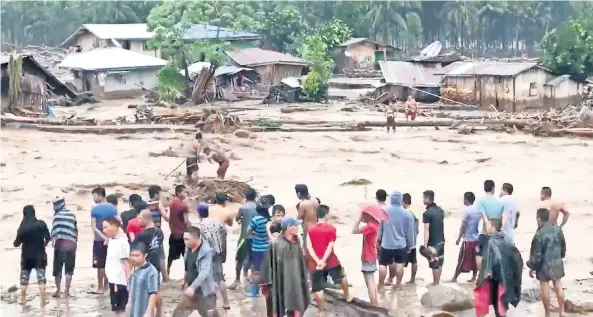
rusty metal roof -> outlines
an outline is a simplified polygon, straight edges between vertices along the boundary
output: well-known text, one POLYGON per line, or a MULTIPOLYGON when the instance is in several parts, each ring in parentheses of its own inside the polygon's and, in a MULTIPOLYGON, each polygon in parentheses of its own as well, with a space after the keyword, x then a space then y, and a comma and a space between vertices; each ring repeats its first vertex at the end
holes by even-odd
POLYGON ((246 49, 224 52, 228 57, 240 66, 247 66, 251 67, 274 64, 294 65, 301 66, 306 66, 307 62, 300 58, 291 55, 268 50, 264 50, 259 48, 246 48, 246 49))
POLYGON ((459 61, 443 67, 434 74, 447 76, 451 77, 458 76, 515 76, 525 71, 534 67, 544 68, 533 62, 511 62, 489 61, 459 61))
POLYGON ((395 84, 413 87, 417 86, 422 87, 436 87, 440 86, 440 77, 435 75, 434 74, 434 70, 426 69, 419 65, 408 62, 396 61, 380 61, 379 64, 386 83, 391 84, 395 84))

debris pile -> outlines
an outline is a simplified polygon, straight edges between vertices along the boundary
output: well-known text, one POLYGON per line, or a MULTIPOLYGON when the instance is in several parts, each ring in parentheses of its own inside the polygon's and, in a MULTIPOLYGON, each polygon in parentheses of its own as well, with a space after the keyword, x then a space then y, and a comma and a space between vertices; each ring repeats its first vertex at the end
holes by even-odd
POLYGON ((5 43, 2 44, 6 45, 10 45, 14 52, 25 55, 30 55, 43 67, 63 82, 73 81, 72 75, 69 70, 59 68, 58 66, 68 53, 66 49, 52 47, 31 45, 21 46, 5 43))
POLYGON ((221 134, 231 133, 241 128, 241 121, 239 117, 235 115, 230 115, 227 111, 220 109, 204 109, 204 121, 197 124, 196 126, 201 129, 202 132, 221 134))
POLYGON ((475 92, 472 90, 460 90, 454 87, 442 87, 441 90, 441 94, 443 102, 447 102, 447 100, 454 100, 460 102, 466 102, 471 101, 476 99, 475 92))
POLYGON ((247 183, 238 181, 214 179, 205 179, 197 183, 191 183, 193 182, 186 183, 189 196, 193 197, 197 201, 214 202, 216 193, 221 192, 226 193, 228 196, 230 201, 235 202, 242 203, 244 199, 244 194, 250 187, 247 183))

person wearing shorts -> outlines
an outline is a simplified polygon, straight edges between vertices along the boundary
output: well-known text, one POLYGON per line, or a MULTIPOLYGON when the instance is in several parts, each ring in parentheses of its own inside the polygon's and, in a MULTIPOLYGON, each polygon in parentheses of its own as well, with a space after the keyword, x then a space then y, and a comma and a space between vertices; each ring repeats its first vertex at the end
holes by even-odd
POLYGON ((251 262, 252 286, 251 290, 248 294, 249 297, 255 297, 259 296, 259 283, 261 267, 265 253, 268 249, 270 240, 266 229, 267 224, 270 220, 269 209, 270 205, 258 203, 256 207, 257 216, 253 217, 249 226, 247 234, 248 236, 252 236, 252 244, 250 260, 251 262))
POLYGON ((408 283, 414 285, 418 267, 417 262, 417 247, 416 249, 417 241, 417 237, 419 233, 419 220, 413 210, 411 210, 411 195, 408 193, 404 193, 403 200, 402 204, 405 209, 410 212, 414 220, 415 225, 414 242, 413 246, 408 252, 406 260, 403 267, 407 268, 410 263, 411 265, 411 274, 410 279, 408 283))
POLYGON ((445 214, 442 208, 437 205, 434 201, 435 194, 432 190, 428 190, 423 193, 423 200, 427 210, 423 213, 424 235, 425 239, 423 245, 433 250, 433 257, 428 260, 433 273, 433 285, 439 285, 444 259, 444 245, 445 241, 444 234, 444 220, 445 214))
POLYGON ((352 232, 355 234, 362 234, 363 240, 362 253, 361 258, 362 264, 361 269, 367 288, 371 304, 379 306, 377 290, 374 274, 378 270, 377 261, 377 239, 380 225, 378 221, 371 215, 376 214, 382 214, 383 210, 377 205, 371 205, 362 210, 359 218, 355 224, 352 232), (365 224, 363 227, 359 227, 361 222, 365 224), (370 209, 375 209, 374 211, 370 209))
POLYGON ((103 219, 117 216, 117 208, 106 201, 106 193, 105 188, 98 187, 92 190, 93 201, 96 203, 91 209, 91 227, 94 233, 94 237, 92 253, 93 257, 93 268, 97 269, 97 290, 89 293, 96 294, 101 294, 104 292, 107 285, 107 281, 105 277, 105 267, 107 252, 107 245, 108 237, 103 233, 102 228, 103 219))
POLYGON ((60 297, 61 290, 62 270, 64 270, 65 276, 65 287, 64 295, 68 297, 75 265, 78 236, 78 232, 76 216, 66 206, 64 197, 56 197, 53 201, 54 217, 52 222, 51 237, 54 243, 53 275, 55 279, 56 291, 52 297, 60 297))
POLYGON ((219 167, 216 172, 218 177, 222 180, 224 180, 225 176, 230 164, 228 160, 224 154, 221 151, 215 150, 214 151, 209 148, 205 147, 207 148, 204 148, 204 152, 207 156, 208 160, 212 163, 213 162, 219 163, 219 167))
POLYGON ((125 272, 126 262, 129 262, 130 248, 128 237, 121 228, 122 224, 118 219, 111 217, 103 219, 103 230, 108 237, 108 244, 107 255, 105 265, 105 272, 109 285, 109 289, 111 305, 111 309, 119 316, 124 316, 129 297, 129 293, 127 288, 128 282, 125 272))

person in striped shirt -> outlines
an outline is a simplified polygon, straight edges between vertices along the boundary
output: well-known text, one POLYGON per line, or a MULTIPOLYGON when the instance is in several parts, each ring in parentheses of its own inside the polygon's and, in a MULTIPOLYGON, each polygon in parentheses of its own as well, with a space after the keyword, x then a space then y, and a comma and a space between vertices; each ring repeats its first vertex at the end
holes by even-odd
POLYGON ((157 311, 156 316, 161 316, 160 307, 161 309, 161 301, 159 295, 159 282, 160 278, 159 273, 156 268, 147 261, 147 256, 148 246, 141 242, 133 245, 131 249, 129 259, 134 268, 129 279, 129 291, 130 295, 129 314, 130 317, 154 316, 155 309, 157 311))
POLYGON ((51 237, 54 249, 53 271, 53 275, 55 279, 56 291, 52 297, 59 297, 61 292, 62 269, 64 269, 65 275, 65 284, 64 295, 69 297, 69 292, 72 280, 73 273, 75 266, 75 262, 78 236, 77 221, 76 216, 70 210, 66 208, 66 204, 63 197, 56 197, 53 201, 54 216, 52 224, 51 237))
POLYGON ((256 207, 258 215, 252 218, 247 234, 252 236, 251 262, 252 266, 251 268, 252 282, 251 292, 247 294, 250 297, 255 297, 259 296, 259 280, 261 267, 265 253, 268 249, 270 240, 267 231, 267 224, 270 220, 269 210, 270 206, 259 202, 256 207))

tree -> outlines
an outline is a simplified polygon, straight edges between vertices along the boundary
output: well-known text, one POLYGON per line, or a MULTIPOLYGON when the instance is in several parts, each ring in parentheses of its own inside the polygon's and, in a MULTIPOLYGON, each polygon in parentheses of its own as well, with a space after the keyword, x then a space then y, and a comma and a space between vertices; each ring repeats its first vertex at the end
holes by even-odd
POLYGON ((315 29, 314 34, 320 37, 327 47, 327 50, 331 52, 333 49, 342 43, 351 38, 352 34, 352 29, 341 20, 332 20, 331 22, 319 24, 315 29))
POLYGON ((263 25, 261 32, 264 38, 264 45, 273 50, 284 52, 293 47, 298 37, 301 36, 304 26, 301 15, 295 8, 291 7, 280 8, 273 2, 269 2, 270 4, 264 9, 268 9, 263 14, 263 25))
POLYGON ((303 83, 303 91, 307 96, 316 100, 319 100, 323 94, 327 92, 328 83, 335 65, 334 61, 329 58, 328 53, 327 45, 319 35, 310 35, 305 38, 304 43, 299 50, 300 56, 311 64, 309 67, 310 71, 307 75, 303 83))
POLYGON ((586 19, 569 21, 568 25, 554 29, 546 34, 540 44, 540 46, 543 50, 544 54, 544 64, 552 71, 584 77, 593 75, 593 22, 586 19))

